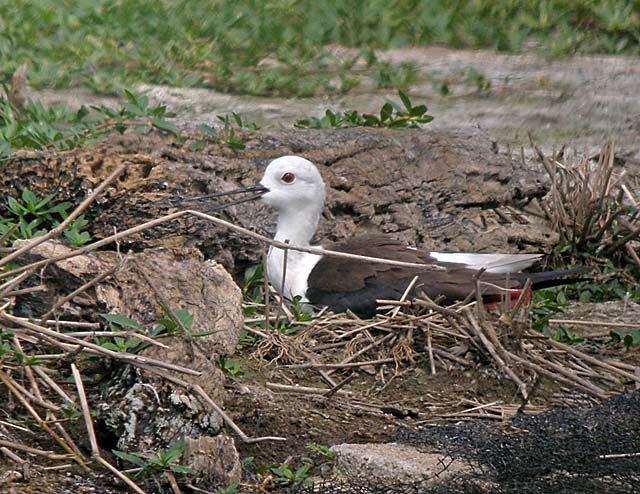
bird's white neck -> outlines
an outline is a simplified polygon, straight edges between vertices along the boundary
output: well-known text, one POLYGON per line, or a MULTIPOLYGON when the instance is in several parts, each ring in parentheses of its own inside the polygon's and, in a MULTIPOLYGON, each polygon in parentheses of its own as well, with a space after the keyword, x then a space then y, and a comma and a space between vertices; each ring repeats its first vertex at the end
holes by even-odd
POLYGON ((287 241, 293 245, 304 246, 308 246, 317 229, 321 213, 320 209, 310 204, 300 208, 292 208, 279 211, 275 240, 282 241, 287 241))
MULTIPOLYGON (((285 260, 284 250, 273 247, 269 251, 267 258, 267 276, 271 284, 286 298, 290 300, 297 296, 301 296, 304 302, 307 288, 307 280, 311 271, 321 256, 288 249, 285 260), (286 262, 286 274, 283 273, 286 262)), ((308 246, 317 228, 320 219, 321 209, 312 205, 306 205, 299 208, 292 208, 279 211, 275 240, 284 242, 288 241, 291 245, 302 246, 308 246)))

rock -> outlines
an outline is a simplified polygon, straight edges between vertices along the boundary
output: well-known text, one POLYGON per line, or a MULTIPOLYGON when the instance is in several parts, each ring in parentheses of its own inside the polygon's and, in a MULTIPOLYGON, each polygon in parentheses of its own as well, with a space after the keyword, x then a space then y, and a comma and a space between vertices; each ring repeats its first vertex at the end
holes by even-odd
POLYGON ((184 463, 198 472, 208 472, 209 476, 206 480, 226 486, 235 482, 239 482, 242 475, 240 459, 232 438, 223 435, 213 437, 203 436, 196 438, 185 438, 184 463))
POLYGON ((555 316, 554 319, 561 319, 574 320, 587 322, 594 322, 594 325, 589 325, 565 323, 564 326, 571 327, 577 336, 589 338, 609 336, 610 332, 615 329, 624 330, 624 327, 597 326, 597 322, 612 323, 622 324, 627 323, 635 325, 640 321, 640 304, 630 300, 616 300, 607 302, 593 303, 583 303, 575 302, 562 309, 562 313, 555 316))
MULTIPOLYGON (((143 325, 151 325, 166 315, 160 305, 167 305, 172 309, 187 309, 193 316, 192 332, 204 335, 196 337, 196 346, 208 360, 217 361, 220 357, 234 352, 243 322, 241 310, 242 293, 224 268, 212 260, 205 260, 199 250, 184 248, 171 249, 160 247, 124 256, 108 251, 96 251, 57 262, 48 266, 43 273, 46 291, 21 296, 16 299, 16 314, 37 319, 61 298, 100 274, 116 268, 114 275, 75 297, 53 312, 59 318, 71 317, 89 321, 104 322, 98 313, 114 313, 130 317, 143 325)), ((74 249, 63 243, 51 240, 34 248, 22 261, 30 261, 69 253, 74 249)), ((193 363, 182 354, 173 356, 164 350, 163 358, 180 364, 193 363)), ((152 356, 156 356, 157 346, 144 350, 152 356)), ((174 338, 170 343, 175 346, 183 338, 174 338)), ((17 241, 16 246, 23 245, 25 241, 17 241)))
MULTIPOLYGON (((181 335, 161 339, 169 349, 150 345, 137 353, 142 355, 202 372, 200 376, 185 375, 174 371, 164 371, 190 384, 198 385, 219 405, 224 397, 224 376, 218 365, 219 358, 234 353, 243 322, 241 308, 242 293, 224 268, 213 260, 205 260, 197 249, 171 249, 158 247, 123 256, 115 252, 98 251, 60 261, 43 269, 41 280, 47 290, 17 297, 15 314, 39 319, 55 302, 100 274, 115 268, 115 273, 58 308, 53 315, 62 320, 79 320, 105 322, 98 314, 104 312, 124 315, 138 322, 149 332, 165 314, 162 309, 163 305, 172 309, 187 309, 193 317, 190 332, 197 337, 187 338, 181 335)), ((222 418, 204 405, 185 388, 172 383, 154 374, 126 366, 108 377, 110 386, 104 386, 101 396, 91 396, 103 439, 116 443, 115 449, 134 452, 154 451, 168 448, 178 439, 191 438, 203 447, 189 449, 190 463, 214 469, 197 474, 221 483, 237 478, 240 466, 233 440, 222 433, 222 418), (220 454, 218 463, 210 460, 212 450, 220 454)), ((68 253, 73 249, 61 243, 49 241, 33 249, 26 257, 30 260, 68 253)))
POLYGON ((335 468, 339 477, 368 479, 375 482, 380 481, 395 483, 411 483, 421 480, 431 480, 444 481, 470 472, 469 466, 465 464, 460 460, 454 460, 439 453, 425 453, 411 446, 397 443, 375 444, 342 444, 331 447, 331 451, 336 452, 335 468))

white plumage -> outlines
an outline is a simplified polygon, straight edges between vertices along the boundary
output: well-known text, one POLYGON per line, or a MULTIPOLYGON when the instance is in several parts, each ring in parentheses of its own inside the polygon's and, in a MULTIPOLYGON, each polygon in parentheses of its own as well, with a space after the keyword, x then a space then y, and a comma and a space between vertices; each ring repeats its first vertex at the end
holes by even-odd
POLYGON ((472 269, 480 269, 484 268, 487 272, 498 273, 510 273, 520 271, 529 267, 542 258, 543 254, 502 254, 472 253, 451 253, 431 252, 430 255, 440 262, 462 264, 472 269))

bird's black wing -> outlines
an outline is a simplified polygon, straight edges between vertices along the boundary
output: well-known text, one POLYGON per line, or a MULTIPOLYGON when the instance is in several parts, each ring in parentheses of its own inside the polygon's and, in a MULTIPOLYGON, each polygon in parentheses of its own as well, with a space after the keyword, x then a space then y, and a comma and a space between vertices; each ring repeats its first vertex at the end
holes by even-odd
MULTIPOLYGON (((335 312, 342 312, 348 309, 363 317, 369 317, 375 314, 378 299, 398 300, 417 274, 418 279, 410 295, 421 291, 433 299, 440 298, 443 303, 452 303, 464 299, 475 290, 478 270, 460 264, 439 262, 426 251, 411 249, 401 242, 383 235, 366 235, 352 238, 332 245, 327 249, 373 257, 438 266, 441 270, 422 270, 411 267, 397 266, 344 258, 323 256, 310 273, 306 295, 310 302, 319 306, 327 306, 335 312)), ((536 273, 497 273, 483 272, 480 276, 480 288, 485 302, 501 301, 506 289, 517 290, 510 294, 511 298, 519 296, 518 290, 529 280, 533 289, 572 283, 583 280, 584 268, 536 273)))
MULTIPOLYGON (((463 299, 474 290, 476 270, 449 263, 439 263, 426 252, 409 248, 401 242, 383 235, 367 235, 353 238, 328 246, 328 249, 371 257, 376 257, 411 263, 433 264, 442 267, 440 271, 426 271, 408 267, 390 265, 337 257, 324 256, 310 273, 306 295, 309 301, 315 305, 326 306, 338 313, 350 309, 358 315, 370 316, 375 313, 378 299, 399 299, 415 276, 419 276, 413 291, 421 290, 430 297, 435 298, 442 296, 447 303, 463 299)), ((492 275, 486 272, 482 277, 483 281, 502 286, 519 286, 518 280, 507 281, 506 275, 492 275)), ((500 291, 489 286, 488 291, 500 291)))

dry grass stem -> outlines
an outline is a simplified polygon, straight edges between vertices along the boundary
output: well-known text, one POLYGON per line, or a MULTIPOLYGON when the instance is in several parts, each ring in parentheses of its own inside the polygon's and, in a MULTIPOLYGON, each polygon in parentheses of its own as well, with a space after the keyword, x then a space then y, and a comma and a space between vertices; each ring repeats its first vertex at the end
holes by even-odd
MULTIPOLYGON (((487 312, 482 320, 477 320, 473 311, 475 302, 442 307, 427 299, 415 299, 410 306, 404 306, 394 315, 396 306, 391 307, 389 315, 379 314, 371 321, 345 315, 327 314, 304 325, 292 336, 267 334, 257 330, 270 344, 260 348, 260 357, 271 356, 271 360, 278 362, 281 369, 325 369, 330 374, 347 370, 380 374, 386 366, 391 366, 391 374, 398 375, 402 361, 426 361, 427 365, 435 367, 437 361, 444 367, 459 365, 469 368, 478 366, 478 359, 472 360, 466 356, 470 352, 493 364, 514 383, 528 408, 534 406, 527 401, 541 375, 600 399, 625 390, 629 382, 636 382, 640 378, 633 374, 633 366, 629 369, 618 366, 532 331, 524 322, 530 320, 528 305, 523 301, 518 308, 508 308, 501 314, 487 312), (272 352, 277 348, 281 349, 274 357, 272 352)), ((388 373, 383 382, 388 384, 388 373)), ((273 312, 265 317, 274 318, 273 312)))
POLYGON ((5 321, 22 327, 36 337, 48 337, 47 341, 53 343, 63 348, 68 349, 61 342, 68 343, 86 350, 87 351, 138 366, 146 364, 191 375, 199 376, 201 373, 185 367, 172 364, 140 355, 123 352, 119 352, 113 351, 92 343, 68 335, 64 333, 60 333, 13 316, 5 312, 0 312, 0 319, 5 321))
POLYGON ((609 141, 601 150, 596 161, 590 157, 563 161, 545 156, 540 149, 536 147, 538 156, 551 180, 551 190, 546 204, 540 204, 549 221, 560 237, 560 244, 572 245, 576 252, 590 251, 589 245, 597 245, 598 251, 606 255, 624 255, 630 243, 640 237, 640 225, 638 221, 638 201, 632 187, 627 186, 625 171, 615 172, 615 148, 613 143, 609 141))
POLYGON ((60 460, 65 461, 70 459, 75 456, 72 454, 57 454, 57 453, 27 446, 23 444, 11 441, 0 439, 0 446, 3 446, 12 449, 26 452, 27 453, 43 457, 53 461, 58 461, 60 460))
POLYGON ((146 494, 138 485, 108 462, 101 457, 99 448, 94 428, 90 410, 81 376, 75 364, 71 364, 72 375, 76 386, 83 415, 86 429, 88 434, 92 452, 92 457, 115 475, 137 494, 146 494))
POLYGON ((13 287, 17 286, 28 278, 36 270, 27 270, 14 278, 5 283, 0 286, 0 297, 4 297, 9 294, 13 287))
POLYGON ((47 424, 23 394, 13 379, 0 370, 0 379, 11 392, 21 403, 29 413, 36 421, 42 429, 46 431, 49 436, 69 454, 85 471, 89 470, 82 457, 78 456, 74 450, 55 432, 47 424))
MULTIPOLYGON (((443 269, 431 264, 411 263, 373 257, 363 256, 342 252, 292 245, 284 242, 276 241, 247 229, 213 216, 193 210, 181 210, 116 233, 110 236, 70 252, 32 263, 0 274, 0 279, 16 275, 29 270, 34 270, 56 262, 85 254, 128 237, 185 216, 194 216, 245 235, 267 245, 287 250, 287 249, 320 255, 345 258, 404 267, 410 267, 427 271, 433 271, 443 269)), ((28 244, 19 249, 20 255, 30 250, 43 242, 32 245, 28 244)), ((5 261, 5 257, 0 262, 5 261)))
POLYGON ((472 312, 465 308, 465 313, 470 323, 469 327, 478 337, 498 366, 511 380, 515 382, 523 397, 526 400, 528 396, 527 388, 524 382, 516 375, 499 354, 494 345, 486 335, 486 327, 484 332, 471 313, 472 312))
POLYGON ((22 481, 30 481, 30 463, 19 456, 7 448, 3 446, 4 447, 0 447, 0 451, 8 458, 16 463, 21 467, 22 471, 22 481))
MULTIPOLYGON (((332 390, 330 389, 312 387, 293 385, 287 385, 276 383, 267 382, 266 385, 268 389, 279 391, 294 393, 305 394, 320 395, 324 395, 332 390)), ((336 394, 348 396, 354 394, 350 392, 340 389, 336 391, 336 394)))

